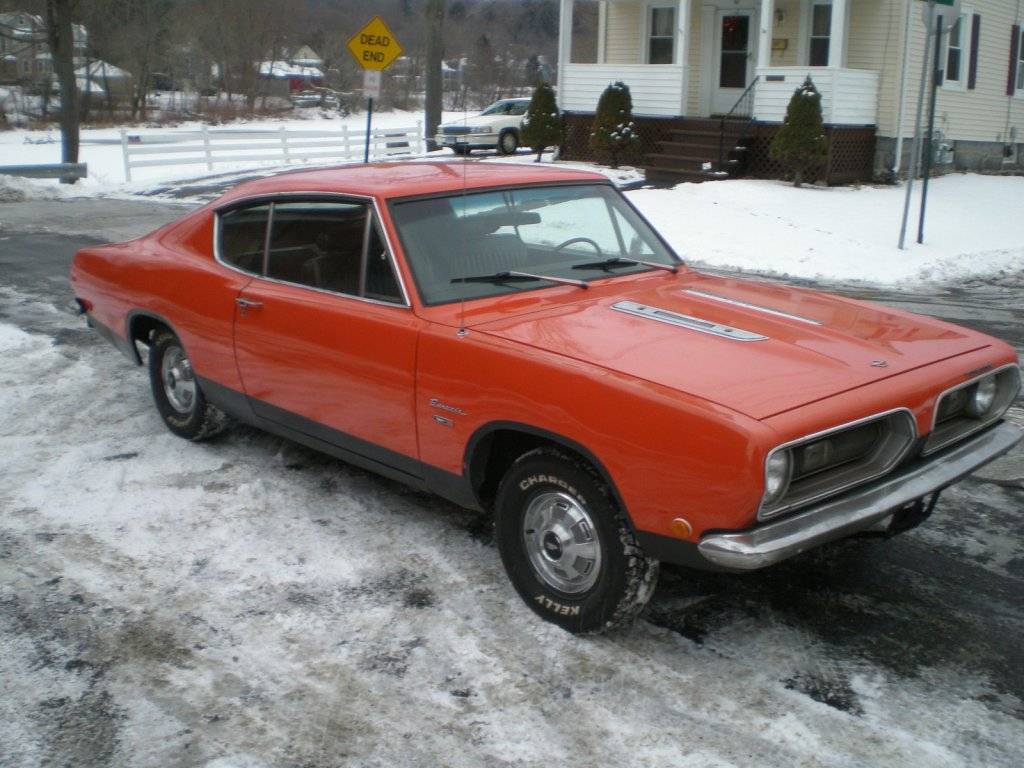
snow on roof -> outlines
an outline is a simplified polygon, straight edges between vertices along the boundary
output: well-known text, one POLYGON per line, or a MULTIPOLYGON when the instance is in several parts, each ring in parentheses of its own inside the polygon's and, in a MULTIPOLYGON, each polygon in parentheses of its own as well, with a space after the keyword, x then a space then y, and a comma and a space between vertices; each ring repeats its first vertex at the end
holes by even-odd
POLYGON ((323 72, 319 69, 315 67, 302 66, 293 64, 283 61, 262 61, 259 66, 259 72, 261 76, 276 78, 303 77, 306 78, 323 78, 323 72))
POLYGON ((88 63, 88 74, 86 71, 86 66, 77 67, 75 71, 77 76, 88 76, 93 78, 120 79, 127 79, 131 77, 131 73, 105 61, 99 60, 88 63))
POLYGON ((79 91, 87 91, 91 93, 100 95, 105 94, 105 89, 99 84, 82 76, 76 77, 77 85, 79 91))

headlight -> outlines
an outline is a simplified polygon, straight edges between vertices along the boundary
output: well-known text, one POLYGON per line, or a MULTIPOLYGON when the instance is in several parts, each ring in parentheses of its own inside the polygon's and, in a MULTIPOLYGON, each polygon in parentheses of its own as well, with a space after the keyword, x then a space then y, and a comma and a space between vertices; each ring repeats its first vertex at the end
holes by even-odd
POLYGON ((476 126, 472 127, 470 132, 474 134, 485 134, 492 133, 493 129, 489 126, 476 126))
POLYGON ((974 390, 965 406, 965 412, 971 417, 980 419, 987 415, 993 404, 997 393, 997 381, 993 374, 979 381, 975 386, 974 390))
POLYGON ((768 507, 779 500, 786 492, 792 473, 792 467, 791 452, 787 449, 776 451, 769 456, 765 465, 765 491, 761 507, 768 507))

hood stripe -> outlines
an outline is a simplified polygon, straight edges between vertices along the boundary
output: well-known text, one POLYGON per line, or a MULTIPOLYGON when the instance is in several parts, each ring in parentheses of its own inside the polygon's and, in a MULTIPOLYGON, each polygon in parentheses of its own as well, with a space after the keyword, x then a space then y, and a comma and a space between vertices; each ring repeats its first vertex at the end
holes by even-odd
POLYGON ((611 306, 614 310, 700 332, 744 342, 768 340, 766 336, 733 327, 720 324, 668 310, 641 304, 631 301, 621 301, 611 306))
POLYGON ((824 324, 819 321, 778 310, 707 292, 689 289, 684 289, 684 293, 756 311, 817 326, 821 326, 824 324))

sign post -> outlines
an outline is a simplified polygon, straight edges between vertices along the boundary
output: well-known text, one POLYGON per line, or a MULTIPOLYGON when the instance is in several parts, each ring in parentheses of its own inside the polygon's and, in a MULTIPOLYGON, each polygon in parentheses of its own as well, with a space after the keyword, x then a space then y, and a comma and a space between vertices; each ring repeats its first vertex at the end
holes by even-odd
MULTIPOLYGON (((920 140, 922 115, 933 34, 935 39, 934 61, 932 65, 932 80, 929 104, 928 131, 925 142, 922 196, 920 209, 917 242, 923 242, 928 185, 933 157, 934 115, 938 89, 943 79, 941 60, 942 31, 951 29, 960 17, 960 0, 926 0, 923 14, 926 42, 922 65, 921 87, 919 92, 911 157, 908 166, 907 184, 898 247, 904 250, 908 215, 914 179, 921 161, 920 140)), ((909 40, 904 40, 904 45, 909 45, 909 40)))
POLYGON ((402 49, 388 27, 379 17, 375 16, 358 32, 349 40, 348 47, 353 56, 364 71, 363 91, 367 99, 367 112, 366 135, 364 150, 364 163, 368 162, 371 137, 372 116, 374 100, 379 100, 383 70, 390 66, 402 53, 402 49))

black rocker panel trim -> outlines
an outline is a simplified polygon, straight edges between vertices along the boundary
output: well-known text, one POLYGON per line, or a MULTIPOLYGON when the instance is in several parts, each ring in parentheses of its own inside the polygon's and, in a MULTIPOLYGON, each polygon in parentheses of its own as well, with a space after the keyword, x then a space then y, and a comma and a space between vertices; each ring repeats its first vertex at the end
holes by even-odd
POLYGON ((418 489, 430 491, 461 506, 478 510, 478 506, 467 481, 463 477, 429 465, 415 459, 277 407, 203 377, 196 377, 208 401, 237 419, 268 432, 288 439, 365 469, 418 489))

